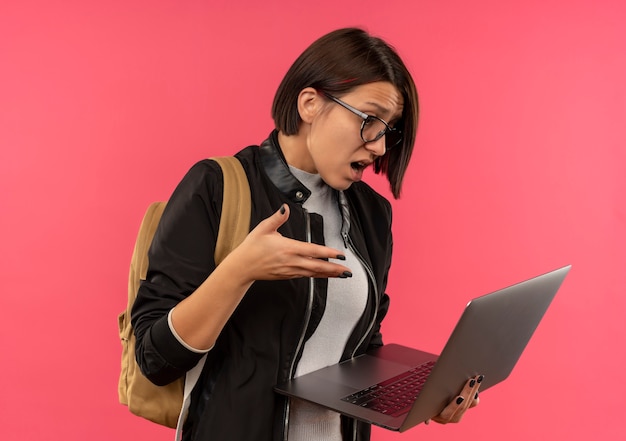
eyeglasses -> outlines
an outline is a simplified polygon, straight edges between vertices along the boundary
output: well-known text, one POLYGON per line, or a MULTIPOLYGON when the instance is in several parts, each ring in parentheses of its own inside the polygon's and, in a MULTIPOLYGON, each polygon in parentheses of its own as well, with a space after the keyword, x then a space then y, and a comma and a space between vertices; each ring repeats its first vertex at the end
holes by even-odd
POLYGON ((397 127, 390 127, 388 123, 378 117, 364 113, 335 97, 328 94, 324 94, 330 99, 363 119, 361 126, 360 133, 361 139, 366 143, 374 142, 385 136, 385 147, 387 151, 400 144, 402 140, 402 131, 397 127))

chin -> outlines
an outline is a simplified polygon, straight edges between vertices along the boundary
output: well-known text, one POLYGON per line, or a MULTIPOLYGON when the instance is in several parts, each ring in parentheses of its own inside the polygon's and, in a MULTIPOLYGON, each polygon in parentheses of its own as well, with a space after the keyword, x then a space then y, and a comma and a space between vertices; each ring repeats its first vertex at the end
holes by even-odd
POLYGON ((348 189, 355 182, 348 177, 335 175, 334 177, 332 176, 328 177, 322 176, 322 180, 329 186, 335 190, 339 191, 343 191, 348 189))
POLYGON ((353 183, 352 181, 343 181, 339 183, 336 184, 338 185, 333 185, 329 184, 330 187, 336 190, 340 191, 344 191, 350 188, 353 183))

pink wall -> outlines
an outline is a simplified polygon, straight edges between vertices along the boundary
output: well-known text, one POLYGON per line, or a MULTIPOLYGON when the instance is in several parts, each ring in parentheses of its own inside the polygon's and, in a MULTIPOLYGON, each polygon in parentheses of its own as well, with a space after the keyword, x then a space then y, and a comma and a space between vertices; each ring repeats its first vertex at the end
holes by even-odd
MULTIPOLYGON (((571 262, 573 269, 509 381, 483 394, 483 403, 457 427, 420 426, 402 436, 375 429, 375 440, 532 439, 623 439, 626 431, 621 421, 624 397, 626 233, 626 6, 620 0, 472 1, 318 1, 306 8, 293 1, 273 0, 262 2, 140 0, 103 2, 25 0, 1 3, 0 12, 0 291, 2 295, 1 344, 0 440, 170 440, 171 432, 131 416, 117 401, 116 388, 120 352, 115 317, 125 304, 128 263, 140 217, 149 201, 166 198, 193 161, 213 155, 232 153, 247 144, 260 142, 272 127, 269 112, 274 90, 293 58, 316 37, 336 27, 361 25, 393 42, 412 70, 421 94, 422 116, 417 149, 402 200, 394 202, 396 251, 389 289, 393 306, 384 327, 386 339, 439 351, 467 299, 571 262)), ((370 180, 386 194, 378 176, 370 180)))

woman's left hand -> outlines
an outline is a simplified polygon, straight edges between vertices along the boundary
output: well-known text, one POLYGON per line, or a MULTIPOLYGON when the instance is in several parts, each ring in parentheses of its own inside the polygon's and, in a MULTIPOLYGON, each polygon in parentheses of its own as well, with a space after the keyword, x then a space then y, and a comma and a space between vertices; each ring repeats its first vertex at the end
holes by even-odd
MULTIPOLYGON (((477 406, 479 403, 478 391, 481 383, 484 377, 481 374, 468 380, 458 396, 453 399, 443 410, 438 416, 432 418, 432 420, 441 424, 456 423, 460 422, 463 416, 468 409, 477 406)), ((427 420, 424 422, 428 425, 431 420, 427 420)))

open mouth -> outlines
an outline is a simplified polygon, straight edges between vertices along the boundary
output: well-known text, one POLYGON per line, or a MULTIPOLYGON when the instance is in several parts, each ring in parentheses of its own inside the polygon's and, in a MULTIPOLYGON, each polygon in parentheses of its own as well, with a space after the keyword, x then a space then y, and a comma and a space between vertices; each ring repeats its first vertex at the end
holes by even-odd
POLYGON ((360 171, 364 170, 367 166, 368 164, 361 162, 352 162, 351 165, 352 169, 357 170, 355 171, 360 171))

